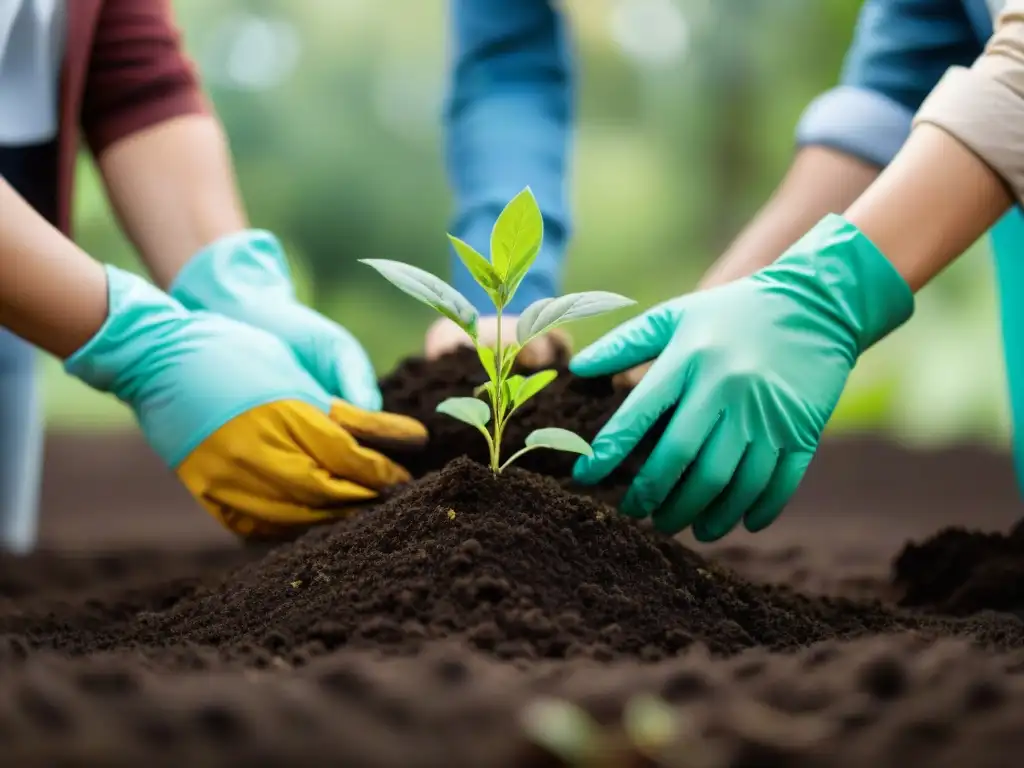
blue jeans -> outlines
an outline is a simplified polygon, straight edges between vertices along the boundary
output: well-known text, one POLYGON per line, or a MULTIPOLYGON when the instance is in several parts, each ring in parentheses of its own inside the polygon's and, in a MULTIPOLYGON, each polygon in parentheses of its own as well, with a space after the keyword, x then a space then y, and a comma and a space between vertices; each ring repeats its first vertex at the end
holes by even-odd
POLYGON ((43 459, 43 419, 41 399, 36 375, 37 353, 35 348, 0 327, 0 549, 21 552, 30 551, 36 543, 38 507, 43 459))

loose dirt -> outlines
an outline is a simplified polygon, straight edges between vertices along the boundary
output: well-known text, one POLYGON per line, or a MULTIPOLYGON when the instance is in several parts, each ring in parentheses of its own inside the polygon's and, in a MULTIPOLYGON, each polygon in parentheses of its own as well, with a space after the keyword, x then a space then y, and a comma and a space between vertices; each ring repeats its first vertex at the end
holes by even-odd
MULTIPOLYGON (((673 726, 659 764, 628 750, 600 765, 750 768, 757 766, 1014 766, 1024 742, 1024 641, 1021 525, 1006 534, 947 530, 907 545, 885 570, 886 550, 845 530, 935 530, 954 517, 939 510, 929 526, 908 503, 902 519, 867 501, 862 511, 824 493, 785 531, 698 550, 618 516, 604 503, 621 495, 630 467, 599 490, 575 488, 569 479, 572 458, 539 450, 501 479, 484 470, 480 435, 432 412, 435 403, 479 384, 475 357, 468 352, 431 365, 410 360, 383 382, 387 407, 424 418, 434 438, 427 452, 402 458, 420 479, 354 519, 316 529, 265 554, 198 541, 187 548, 0 558, 0 753, 10 765, 171 765, 562 766, 519 726, 525 709, 539 697, 556 697, 581 704, 607 731, 606 758, 621 746, 622 709, 636 694, 657 694, 671 709, 673 726)), ((512 449, 536 426, 563 425, 590 439, 623 399, 606 380, 584 382, 566 374, 522 411, 506 445, 512 449)), ((905 481, 885 488, 878 498, 898 498, 911 486, 937 508, 957 498, 932 484, 923 489, 910 455, 900 453, 905 481)), ((968 456, 950 463, 966 471, 993 463, 968 456)), ((870 460, 891 470, 895 462, 876 444, 870 460)), ((178 510, 183 525, 199 511, 178 510)))

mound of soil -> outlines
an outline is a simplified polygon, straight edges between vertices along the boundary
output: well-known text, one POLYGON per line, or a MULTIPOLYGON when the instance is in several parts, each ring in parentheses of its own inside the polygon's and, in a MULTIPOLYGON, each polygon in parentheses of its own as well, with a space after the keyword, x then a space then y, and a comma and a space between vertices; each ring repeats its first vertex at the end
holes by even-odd
POLYGON ((698 641, 723 654, 758 645, 776 649, 805 645, 816 640, 893 628, 893 617, 880 607, 836 601, 817 601, 746 583, 673 541, 646 530, 592 500, 563 491, 554 481, 514 469, 497 478, 483 466, 463 457, 356 521, 318 530, 235 573, 223 589, 193 601, 183 601, 142 629, 147 644, 162 637, 224 648, 240 641, 302 647, 314 641, 324 647, 371 645, 384 650, 415 651, 425 640, 457 637, 504 659, 559 659, 584 655, 605 660, 625 656, 657 661, 698 641))
MULTIPOLYGON (((1005 537, 949 532, 906 550, 895 563, 905 605, 810 595, 748 579, 721 563, 743 564, 753 574, 742 546, 705 556, 618 515, 603 501, 616 499, 659 431, 600 489, 571 487, 572 456, 540 451, 498 479, 482 466, 485 446, 477 433, 433 409, 479 383, 479 364, 471 350, 433 364, 410 360, 384 382, 386 406, 426 422, 434 438, 428 451, 399 457, 420 479, 358 516, 307 533, 268 552, 0 558, 0 742, 7 765, 287 766, 333 764, 405 768, 562 766, 520 727, 525 708, 542 695, 580 703, 613 739, 601 753, 625 746, 619 737, 624 706, 637 694, 657 694, 670 708, 676 727, 664 765, 690 768, 1014 766, 1024 748, 1024 620, 982 608, 1015 611, 1013 563, 1019 563, 1020 529, 1005 537)), ((563 426, 590 438, 623 401, 608 379, 580 380, 565 373, 516 416, 506 450, 539 426, 563 426)), ((793 551, 764 553, 766 575, 793 551)), ((614 768, 653 764, 626 753, 614 768)), ((834 519, 823 516, 821 536, 828 536, 834 519)))
POLYGON ((926 607, 934 611, 950 615, 966 615, 985 610, 1006 611, 1024 617, 1024 520, 1007 535, 970 531, 960 528, 946 529, 921 544, 908 544, 894 562, 894 582, 904 593, 900 603, 907 606, 926 607))
MULTIPOLYGON (((950 528, 921 544, 909 544, 894 562, 893 591, 903 595, 900 604, 907 607, 926 607, 944 615, 965 616, 989 609, 1024 615, 1024 520, 1008 535, 982 533, 950 528)), ((437 469, 453 459, 466 455, 482 463, 487 461, 486 446, 475 430, 435 411, 436 404, 449 397, 464 396, 483 381, 484 374, 474 351, 465 348, 431 364, 417 357, 407 360, 382 382, 386 408, 413 416, 427 425, 433 438, 426 453, 397 455, 416 476, 437 469)), ((584 379, 571 375, 561 360, 556 381, 516 413, 505 434, 505 449, 517 450, 531 431, 544 426, 561 426, 591 440, 624 401, 626 393, 613 387, 611 377, 584 379)), ((524 456, 521 467, 558 479, 566 487, 615 505, 659 438, 671 414, 666 414, 618 469, 599 487, 576 486, 570 479, 574 456, 552 451, 536 451, 524 456)), ((877 593, 881 591, 875 582, 867 590, 877 593)))
POLYGON ((47 632, 35 626, 30 642, 36 647, 76 654, 129 648, 142 649, 156 666, 196 665, 195 656, 181 649, 214 649, 222 659, 246 666, 264 666, 268 656, 284 654, 292 665, 340 648, 372 648, 384 653, 416 653, 429 641, 455 638, 502 659, 526 661, 575 658, 661 660, 698 643, 723 656, 757 646, 772 650, 794 649, 822 640, 915 629, 925 633, 971 635, 981 644, 1005 648, 1024 644, 1024 626, 1013 620, 983 625, 933 621, 897 613, 877 603, 802 596, 782 588, 754 585, 707 561, 675 541, 618 515, 600 502, 565 491, 552 480, 516 468, 497 478, 482 465, 462 457, 357 518, 313 530, 211 585, 118 625, 62 624, 47 632))

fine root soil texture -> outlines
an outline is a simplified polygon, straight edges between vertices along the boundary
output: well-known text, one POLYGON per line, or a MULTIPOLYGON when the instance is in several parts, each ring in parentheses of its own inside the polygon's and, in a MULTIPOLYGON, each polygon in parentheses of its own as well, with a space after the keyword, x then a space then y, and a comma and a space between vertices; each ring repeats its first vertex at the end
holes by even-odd
MULTIPOLYGON (((432 412, 437 402, 478 385, 478 364, 470 351, 431 364, 410 360, 384 381, 386 407, 422 418, 432 432, 430 448, 401 458, 419 479, 368 510, 263 553, 229 548, 0 558, 0 751, 4 765, 541 766, 572 764, 529 724, 542 701, 564 714, 573 702, 593 719, 577 741, 580 765, 700 768, 770 768, 774 766, 1016 766, 1024 748, 1024 537, 1020 524, 1006 535, 953 529, 905 546, 890 568, 852 586, 808 590, 810 563, 765 577, 764 563, 800 561, 799 550, 760 551, 750 545, 697 550, 617 515, 606 503, 621 496, 630 466, 600 489, 576 489, 568 478, 573 458, 539 451, 498 479, 481 465, 483 444, 477 432, 432 412), (668 717, 652 720, 660 739, 630 739, 630 714, 649 696, 658 697, 668 717)), ((623 400, 607 380, 582 381, 565 374, 524 409, 507 438, 512 450, 537 426, 564 426, 590 439, 623 400)), ((844 524, 822 501, 820 536, 844 524)), ((839 570, 845 561, 837 555, 818 570, 839 570)), ((553 729, 561 720, 549 712, 540 722, 553 729)), ((642 461, 649 442, 630 461, 642 461)))

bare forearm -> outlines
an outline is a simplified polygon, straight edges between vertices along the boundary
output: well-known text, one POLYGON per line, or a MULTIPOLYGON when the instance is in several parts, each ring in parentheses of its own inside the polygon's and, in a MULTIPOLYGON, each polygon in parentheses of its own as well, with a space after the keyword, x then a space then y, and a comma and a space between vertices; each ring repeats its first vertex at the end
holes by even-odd
POLYGON ((748 275, 773 262, 826 214, 842 212, 864 192, 878 176, 879 169, 851 156, 823 147, 809 147, 800 151, 785 178, 771 199, 704 276, 699 287, 707 288, 726 283, 748 275))
POLYGON ((943 130, 928 124, 917 126, 892 163, 860 198, 846 211, 846 215, 891 261, 913 290, 918 290, 967 249, 1005 213, 1012 203, 1010 193, 1000 177, 973 153, 943 130))
POLYGON ((63 359, 82 347, 101 327, 107 316, 107 280, 103 267, 74 245, 33 210, 4 180, 0 178, 0 271, 0 324, 31 343, 63 359))
POLYGON ((98 160, 113 207, 127 235, 138 249, 154 280, 162 287, 168 287, 181 268, 196 252, 216 239, 246 228, 248 224, 237 188, 226 137, 218 121, 207 115, 193 115, 173 119, 132 135, 112 145, 98 160))

